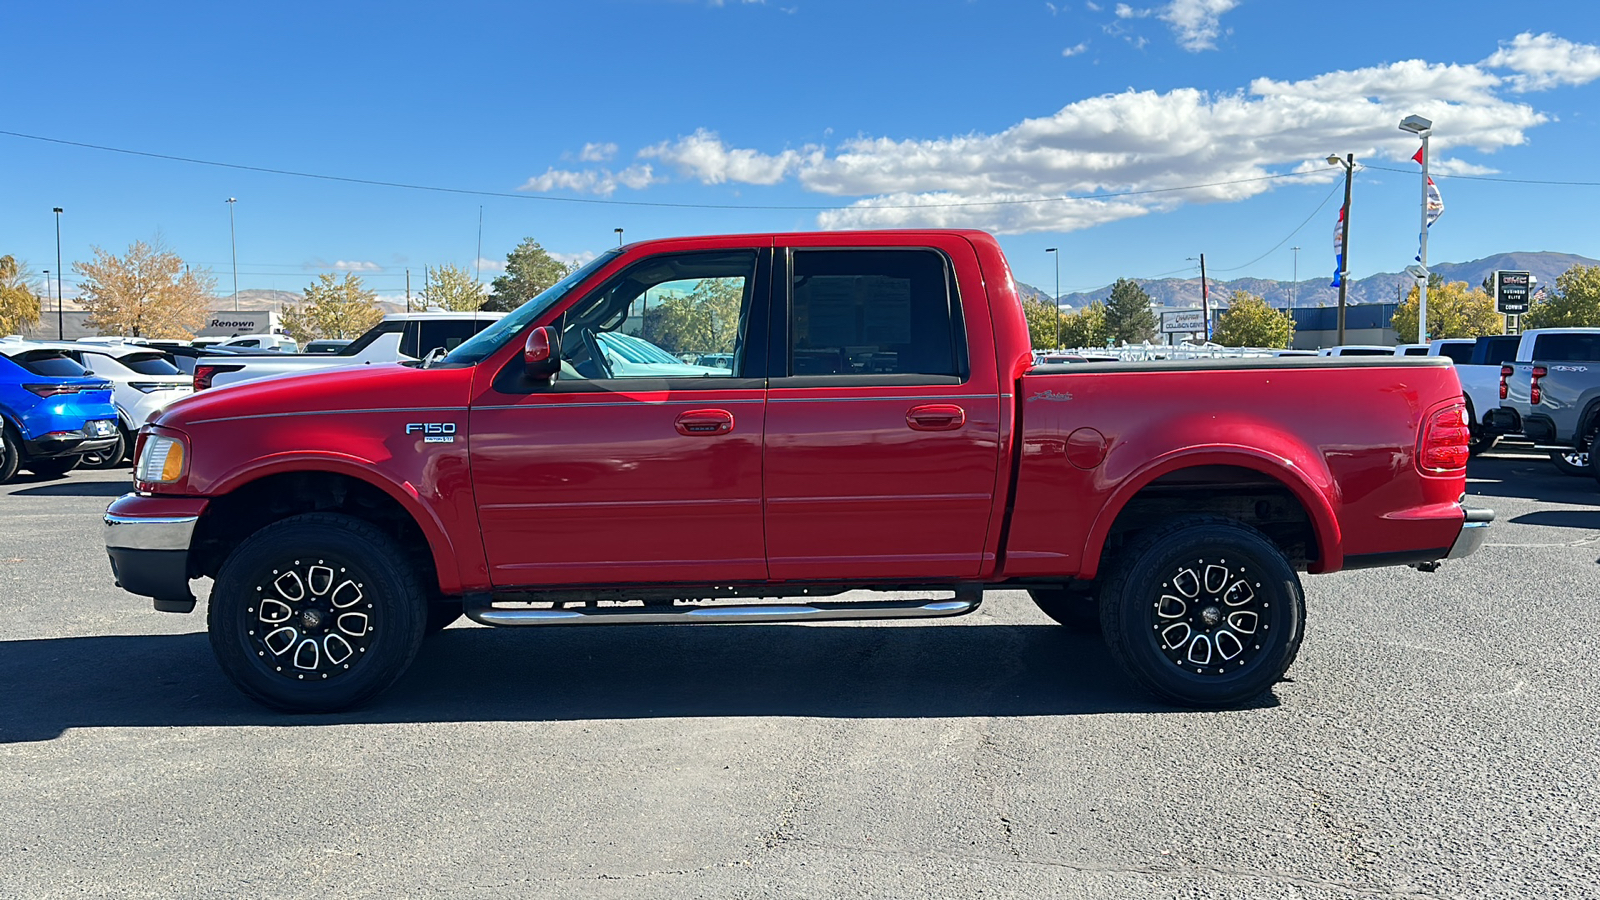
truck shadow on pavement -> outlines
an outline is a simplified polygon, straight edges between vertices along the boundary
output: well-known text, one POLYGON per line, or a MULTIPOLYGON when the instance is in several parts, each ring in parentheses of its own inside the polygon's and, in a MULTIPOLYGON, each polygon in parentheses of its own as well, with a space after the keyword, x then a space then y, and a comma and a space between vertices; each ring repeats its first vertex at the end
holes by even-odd
POLYGON ((1053 625, 899 625, 887 627, 762 625, 733 628, 613 626, 595 628, 504 630, 459 625, 429 639, 403 680, 370 704, 353 712, 320 716, 278 714, 258 706, 234 690, 216 666, 204 633, 0 641, 0 744, 52 740, 71 727, 304 726, 399 722, 549 721, 707 716, 786 716, 880 718, 1107 714, 1176 711, 1151 700, 1123 677, 1098 639, 1079 636, 1053 625))
POLYGON ((16 496, 59 496, 82 497, 102 497, 115 498, 130 492, 134 489, 131 481, 101 482, 86 481, 58 480, 36 486, 9 491, 16 496))
POLYGON ((1472 460, 1468 467, 1468 505, 1485 505, 1473 502, 1473 497, 1504 497, 1570 504, 1592 504, 1600 500, 1595 479, 1564 475, 1546 460, 1539 458, 1485 455, 1472 460))

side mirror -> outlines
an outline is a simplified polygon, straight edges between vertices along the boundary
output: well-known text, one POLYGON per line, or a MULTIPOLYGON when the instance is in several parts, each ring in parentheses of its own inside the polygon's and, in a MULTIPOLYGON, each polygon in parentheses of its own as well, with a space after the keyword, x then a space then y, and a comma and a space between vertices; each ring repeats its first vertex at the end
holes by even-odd
POLYGON ((528 378, 535 381, 548 382, 553 381, 560 370, 560 334, 551 326, 542 326, 531 331, 525 342, 523 354, 524 371, 528 378))

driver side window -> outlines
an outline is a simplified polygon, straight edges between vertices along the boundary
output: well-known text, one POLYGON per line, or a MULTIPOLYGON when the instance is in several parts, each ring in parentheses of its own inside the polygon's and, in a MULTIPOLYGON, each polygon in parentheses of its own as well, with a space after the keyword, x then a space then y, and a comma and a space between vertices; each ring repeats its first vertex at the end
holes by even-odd
POLYGON ((742 250, 676 254, 649 258, 630 267, 569 309, 561 323, 562 368, 559 381, 643 378, 732 378, 741 371, 755 277, 756 251, 742 250))

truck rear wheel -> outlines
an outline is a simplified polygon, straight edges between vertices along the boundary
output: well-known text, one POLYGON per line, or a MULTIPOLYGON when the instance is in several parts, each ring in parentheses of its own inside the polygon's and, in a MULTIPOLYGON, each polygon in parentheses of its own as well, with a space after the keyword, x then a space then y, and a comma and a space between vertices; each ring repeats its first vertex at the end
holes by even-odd
POLYGON ((1588 451, 1572 450, 1552 450, 1549 454, 1551 460, 1559 471, 1563 474, 1571 476, 1587 476, 1591 475, 1590 457, 1588 451))
POLYGON ((355 706, 377 695, 400 677, 419 649, 426 621, 425 593, 412 566, 395 541, 368 522, 339 514, 313 513, 289 518, 262 528, 243 541, 227 558, 216 578, 208 609, 208 630, 213 651, 226 676, 246 695, 269 707, 292 712, 330 712, 355 706))
POLYGON ((1034 588, 1027 590, 1030 596, 1041 611, 1050 618, 1074 633, 1097 636, 1100 631, 1100 611, 1095 594, 1061 588, 1034 588))
POLYGON ((1114 563, 1101 595, 1102 630, 1112 655, 1136 682, 1168 703, 1199 708, 1226 708, 1245 704, 1266 692, 1289 669, 1301 645, 1304 623, 1304 596, 1297 574, 1281 550, 1258 531, 1239 521, 1215 517, 1193 517, 1153 529, 1131 542, 1114 563))

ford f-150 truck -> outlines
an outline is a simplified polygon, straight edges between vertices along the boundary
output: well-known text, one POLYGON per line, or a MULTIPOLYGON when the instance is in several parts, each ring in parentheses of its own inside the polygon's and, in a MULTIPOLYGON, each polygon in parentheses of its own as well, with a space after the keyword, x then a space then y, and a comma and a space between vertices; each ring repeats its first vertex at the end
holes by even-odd
POLYGON ((363 702, 396 681, 427 635, 464 613, 483 625, 548 627, 571 624, 780 622, 959 615, 976 609, 986 588, 1027 590, 1047 615, 1075 628, 1093 624, 1131 678, 1166 701, 1202 707, 1237 706, 1261 695, 1286 672, 1301 645, 1305 609, 1299 573, 1408 564, 1427 569, 1479 546, 1493 513, 1462 508, 1469 438, 1460 387, 1447 359, 1373 357, 1034 364, 1018 291, 996 240, 975 230, 702 236, 644 242, 610 250, 436 361, 356 367, 206 390, 169 406, 139 435, 134 492, 111 503, 104 539, 120 586, 171 612, 192 610, 191 578, 213 578, 207 612, 210 640, 224 673, 248 696, 281 710, 330 711, 363 702), (692 305, 736 337, 731 369, 674 377, 632 377, 609 368, 600 335, 641 333, 647 296, 692 305), (934 600, 887 599, 859 590, 929 592, 934 600))

